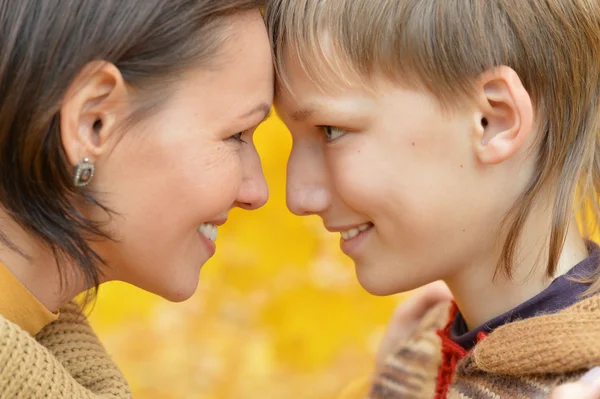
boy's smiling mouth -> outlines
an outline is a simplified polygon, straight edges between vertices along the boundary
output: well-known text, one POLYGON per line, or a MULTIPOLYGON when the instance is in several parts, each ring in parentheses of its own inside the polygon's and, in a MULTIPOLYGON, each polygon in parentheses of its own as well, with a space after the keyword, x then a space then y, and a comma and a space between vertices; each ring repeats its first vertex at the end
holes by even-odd
POLYGON ((356 227, 351 228, 344 231, 340 231, 341 236, 343 240, 347 241, 352 239, 359 235, 360 233, 365 231, 373 227, 373 223, 369 222, 363 224, 356 227))
POLYGON ((335 227, 326 225, 326 229, 331 232, 339 232, 341 236, 340 242, 340 246, 343 252, 350 256, 356 252, 358 246, 374 227, 374 223, 370 222, 365 223, 335 227))

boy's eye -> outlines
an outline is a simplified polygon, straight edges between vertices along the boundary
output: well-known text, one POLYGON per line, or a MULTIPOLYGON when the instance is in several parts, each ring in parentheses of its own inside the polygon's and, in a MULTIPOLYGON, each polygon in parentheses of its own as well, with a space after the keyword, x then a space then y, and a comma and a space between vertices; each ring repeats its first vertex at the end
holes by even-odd
POLYGON ((328 141, 333 141, 347 133, 345 130, 337 127, 330 126, 326 126, 324 127, 326 139, 328 141))

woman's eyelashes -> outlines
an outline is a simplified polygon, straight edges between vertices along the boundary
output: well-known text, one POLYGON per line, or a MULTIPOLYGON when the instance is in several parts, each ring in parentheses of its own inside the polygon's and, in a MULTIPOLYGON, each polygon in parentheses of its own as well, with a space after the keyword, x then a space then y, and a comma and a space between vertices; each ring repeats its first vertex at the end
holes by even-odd
POLYGON ((238 133, 234 135, 229 137, 229 140, 238 141, 236 142, 243 143, 247 143, 245 139, 244 141, 244 137, 246 133, 247 132, 238 132, 238 133))

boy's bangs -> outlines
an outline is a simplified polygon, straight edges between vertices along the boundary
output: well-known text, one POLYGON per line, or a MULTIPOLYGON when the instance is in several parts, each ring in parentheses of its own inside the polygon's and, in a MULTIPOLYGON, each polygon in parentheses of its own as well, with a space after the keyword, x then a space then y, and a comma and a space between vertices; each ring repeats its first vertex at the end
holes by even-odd
POLYGON ((330 41, 322 35, 309 42, 305 42, 300 38, 290 37, 289 44, 283 51, 284 56, 275 61, 278 79, 278 86, 292 94, 290 78, 288 70, 291 62, 295 63, 309 80, 322 92, 359 86, 368 90, 373 87, 366 74, 360 72, 341 49, 331 45, 330 41))
POLYGON ((361 86, 369 91, 374 91, 373 81, 379 77, 404 87, 428 90, 444 103, 453 104, 458 97, 466 97, 471 88, 472 78, 477 75, 469 71, 463 74, 453 73, 453 67, 447 57, 447 48, 444 40, 437 40, 435 34, 440 32, 435 20, 422 17, 422 10, 392 1, 383 1, 375 8, 370 0, 343 0, 335 1, 313 0, 277 0, 269 3, 265 13, 269 34, 273 44, 274 57, 279 87, 290 91, 290 83, 286 65, 291 59, 320 90, 339 87, 361 86))
MULTIPOLYGON (((293 1, 283 1, 279 3, 280 7, 287 9, 283 12, 285 19, 269 26, 277 26, 275 30, 270 33, 276 37, 274 41, 275 65, 279 86, 291 93, 291 86, 287 70, 291 65, 287 65, 292 59, 295 64, 319 90, 323 91, 360 85, 369 88, 367 74, 353 60, 348 50, 341 39, 344 35, 340 15, 335 15, 327 7, 328 2, 319 2, 300 0, 293 1)), ((267 15, 276 15, 274 12, 267 15)))

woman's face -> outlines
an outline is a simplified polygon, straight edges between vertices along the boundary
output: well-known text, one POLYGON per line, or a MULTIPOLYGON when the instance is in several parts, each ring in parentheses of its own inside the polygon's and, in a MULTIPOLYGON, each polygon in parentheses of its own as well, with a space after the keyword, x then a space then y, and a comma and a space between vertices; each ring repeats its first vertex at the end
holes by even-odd
POLYGON ((98 194, 100 201, 116 212, 106 227, 116 242, 103 241, 94 247, 109 265, 104 270, 106 280, 116 279, 125 281, 174 301, 184 300, 192 295, 196 289, 201 267, 214 253, 218 226, 226 222, 230 208, 238 207, 250 210, 261 207, 268 200, 268 190, 263 174, 260 159, 253 142, 253 132, 269 112, 273 97, 273 71, 269 44, 262 18, 258 11, 231 18, 231 24, 216 67, 193 70, 176 83, 176 91, 155 113, 123 134, 112 150, 96 160, 96 173, 90 187, 98 194))

